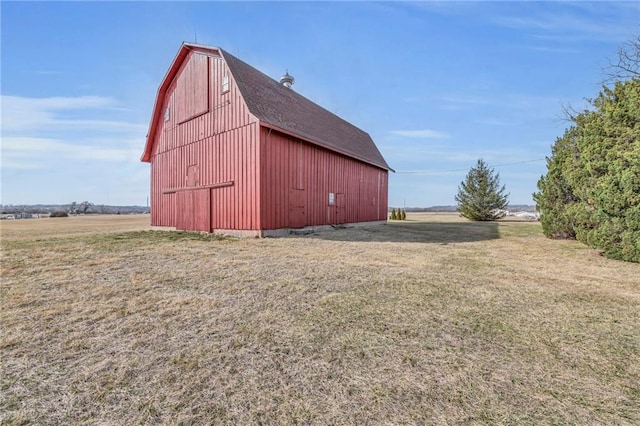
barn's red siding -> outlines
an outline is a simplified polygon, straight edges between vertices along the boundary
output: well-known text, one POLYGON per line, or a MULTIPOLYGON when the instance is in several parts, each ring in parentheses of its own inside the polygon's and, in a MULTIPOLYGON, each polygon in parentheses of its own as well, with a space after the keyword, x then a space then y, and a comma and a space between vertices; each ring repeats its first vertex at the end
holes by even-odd
MULTIPOLYGON (((218 49, 197 47, 189 51, 184 45, 160 87, 143 161, 151 161, 151 225, 198 231, 226 230, 255 231, 386 220, 387 210, 388 174, 387 166, 367 134, 316 106, 310 110, 324 115, 333 133, 332 143, 341 145, 365 146, 366 161, 358 160, 330 149, 310 136, 299 138, 265 119, 264 114, 286 123, 286 114, 279 115, 283 106, 291 108, 310 102, 296 94, 292 99, 289 92, 277 103, 269 104, 268 100, 280 93, 278 84, 256 103, 256 93, 264 95, 260 81, 266 80, 275 83, 246 64, 235 63, 241 88, 218 49), (253 104, 242 97, 253 94, 253 104), (345 139, 335 138, 343 134, 351 135, 345 139), (329 193, 333 194, 333 203, 329 202, 329 193)), ((315 137, 326 137, 321 128, 315 137)))
POLYGON ((261 132, 261 219, 262 229, 299 228, 304 226, 362 222, 386 220, 387 208, 387 171, 335 153, 268 128, 262 127, 261 132), (329 193, 335 194, 334 205, 329 205, 329 193))
POLYGON ((159 121, 157 130, 158 140, 152 152, 151 183, 151 225, 208 231, 215 229, 260 229, 257 164, 259 152, 257 120, 249 113, 233 80, 221 58, 194 53, 186 61, 167 93, 163 111, 169 110, 166 119, 159 121), (221 82, 225 74, 229 80, 229 89, 223 93, 221 82))

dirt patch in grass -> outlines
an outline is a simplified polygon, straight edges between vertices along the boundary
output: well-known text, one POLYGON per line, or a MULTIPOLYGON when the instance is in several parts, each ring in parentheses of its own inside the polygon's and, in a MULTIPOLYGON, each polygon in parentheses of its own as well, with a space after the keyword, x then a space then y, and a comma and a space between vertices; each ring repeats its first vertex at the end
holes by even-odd
POLYGON ((188 233, 145 231, 108 233, 109 227, 77 234, 65 231, 42 238, 35 230, 8 239, 2 226, 2 299, 1 320, 2 389, 0 401, 1 423, 81 423, 348 424, 519 423, 638 424, 640 415, 640 265, 607 260, 576 242, 546 240, 537 224, 525 222, 468 223, 452 215, 409 215, 409 221, 362 229, 343 229, 306 236, 274 239, 235 239, 188 233))

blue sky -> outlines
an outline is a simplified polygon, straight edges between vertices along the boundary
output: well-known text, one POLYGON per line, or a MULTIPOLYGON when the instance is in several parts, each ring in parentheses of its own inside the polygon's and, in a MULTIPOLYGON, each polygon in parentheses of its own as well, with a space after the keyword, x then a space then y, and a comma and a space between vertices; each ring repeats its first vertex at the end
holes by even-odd
POLYGON ((593 97, 600 91, 603 69, 622 43, 640 31, 640 2, 350 2, 1 2, 2 185, 1 200, 5 204, 65 203, 88 200, 97 204, 145 205, 149 191, 149 165, 140 161, 157 89, 182 41, 220 46, 277 80, 287 69, 296 79, 293 89, 369 133, 396 174, 390 174, 389 206, 453 205, 459 184, 479 157, 494 166, 514 203, 531 204, 537 180, 547 170, 543 159, 568 124, 562 118, 562 106, 585 107, 584 98, 593 97))

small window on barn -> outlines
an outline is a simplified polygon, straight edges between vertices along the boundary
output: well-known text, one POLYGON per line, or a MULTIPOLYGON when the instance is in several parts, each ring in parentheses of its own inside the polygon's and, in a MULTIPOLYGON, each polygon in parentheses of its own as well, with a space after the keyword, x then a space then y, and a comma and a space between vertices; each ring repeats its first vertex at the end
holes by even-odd
POLYGON ((335 193, 330 192, 329 195, 328 202, 330 206, 336 205, 335 204, 335 193))
POLYGON ((222 78, 222 93, 229 91, 229 79, 227 75, 224 75, 222 78))
POLYGON ((164 121, 167 122, 170 120, 170 107, 167 107, 164 114, 164 121))

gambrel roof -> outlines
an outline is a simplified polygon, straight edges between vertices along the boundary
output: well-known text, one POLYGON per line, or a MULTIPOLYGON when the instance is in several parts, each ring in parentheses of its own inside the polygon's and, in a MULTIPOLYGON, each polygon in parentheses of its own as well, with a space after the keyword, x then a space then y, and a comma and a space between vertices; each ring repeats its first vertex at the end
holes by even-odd
POLYGON ((290 88, 284 86, 278 82, 222 49, 215 47, 184 43, 181 48, 159 89, 145 149, 142 160, 150 161, 153 141, 157 124, 162 114, 161 109, 166 91, 183 63, 191 51, 200 51, 204 53, 217 53, 223 58, 250 112, 259 120, 261 125, 286 133, 330 150, 387 170, 392 170, 386 162, 371 138, 367 133, 311 101, 290 88))

